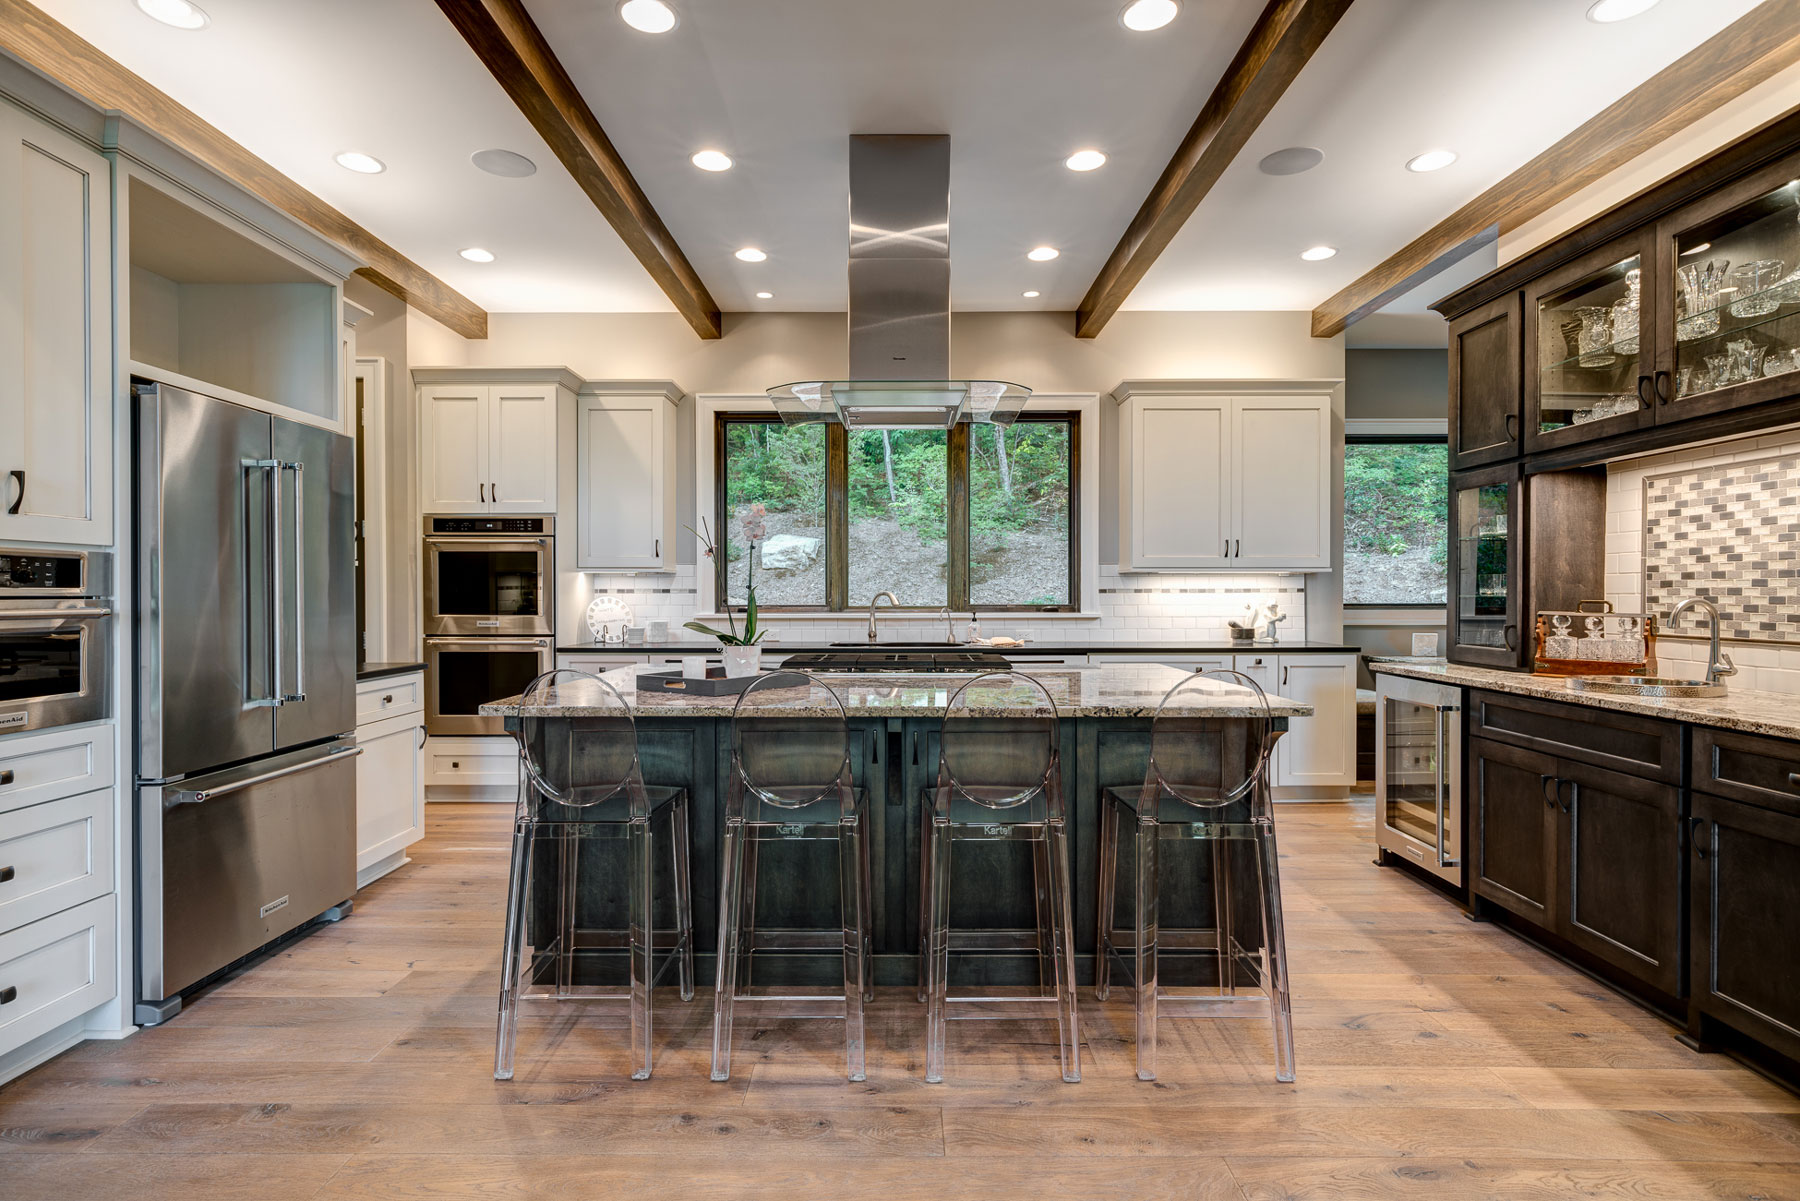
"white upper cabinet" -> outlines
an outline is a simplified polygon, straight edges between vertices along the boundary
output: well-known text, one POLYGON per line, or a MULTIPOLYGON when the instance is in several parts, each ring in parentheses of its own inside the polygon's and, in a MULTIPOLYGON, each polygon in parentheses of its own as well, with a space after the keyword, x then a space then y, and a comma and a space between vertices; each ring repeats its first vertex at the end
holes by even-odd
POLYGON ((7 103, 0 102, 0 387, 0 539, 105 545, 112 541, 112 305, 111 168, 104 155, 7 103))
POLYGON ((1327 569, 1333 565, 1331 538, 1331 381, 1291 385, 1123 384, 1114 394, 1120 404, 1120 556, 1122 569, 1136 571, 1242 570, 1247 571, 1327 569))
POLYGON ((575 379, 562 369, 485 371, 477 369, 421 369, 414 372, 419 401, 421 511, 426 514, 555 513, 557 505, 557 437, 559 408, 572 400, 575 379))
POLYGON ((577 568, 587 569, 672 570, 676 561, 676 412, 683 393, 674 384, 625 384, 591 383, 583 386, 577 402, 577 568))

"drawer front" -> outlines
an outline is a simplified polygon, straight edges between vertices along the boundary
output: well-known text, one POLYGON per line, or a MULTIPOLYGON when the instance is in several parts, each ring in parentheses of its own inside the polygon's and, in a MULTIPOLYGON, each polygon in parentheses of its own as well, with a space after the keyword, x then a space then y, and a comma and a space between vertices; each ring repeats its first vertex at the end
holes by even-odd
POLYGON ((1698 727, 1693 730, 1693 757, 1690 780, 1691 788, 1800 817, 1800 744, 1729 731, 1698 727))
POLYGON ((0 814, 0 932, 10 931, 113 891, 113 790, 106 789, 0 814))
POLYGON ((113 728, 110 724, 67 728, 0 741, 0 812, 113 786, 113 728))
POLYGON ((116 996, 116 923, 114 898, 108 895, 0 936, 0 1055, 9 1052, 116 996))
POLYGON ((361 683, 357 686, 357 724, 398 715, 423 711, 423 678, 421 674, 386 677, 361 683))
POLYGON ((516 784, 519 777, 517 744, 511 736, 494 737, 435 737, 428 739, 425 750, 425 784, 433 786, 483 786, 516 784))
POLYGON ((1469 734, 1661 782, 1680 784, 1682 777, 1681 726, 1676 722, 1521 696, 1474 690, 1470 692, 1469 734))

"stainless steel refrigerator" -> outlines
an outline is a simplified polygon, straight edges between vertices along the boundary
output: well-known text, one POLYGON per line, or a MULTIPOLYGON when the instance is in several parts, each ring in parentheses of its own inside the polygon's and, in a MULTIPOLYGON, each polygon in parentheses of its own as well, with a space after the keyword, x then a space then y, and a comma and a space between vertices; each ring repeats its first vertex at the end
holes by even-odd
POLYGON ((135 380, 137 825, 138 942, 137 1021, 154 1025, 179 1011, 181 992, 317 916, 335 916, 355 891, 355 757, 354 450, 351 438, 164 384, 135 380))

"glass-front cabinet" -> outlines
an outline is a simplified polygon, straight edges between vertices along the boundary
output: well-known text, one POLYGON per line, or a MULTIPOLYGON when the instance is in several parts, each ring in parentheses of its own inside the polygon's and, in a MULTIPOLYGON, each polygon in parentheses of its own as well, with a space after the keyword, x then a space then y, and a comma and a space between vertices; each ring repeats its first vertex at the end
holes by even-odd
POLYGON ((1775 399, 1800 392, 1800 319, 1800 157, 1791 159, 1677 213, 1659 227, 1671 259, 1664 285, 1674 318, 1657 363, 1658 420, 1673 421, 1775 399))
POLYGON ((1519 667, 1524 661, 1521 613, 1524 602, 1523 482, 1517 465, 1452 474, 1450 489, 1449 603, 1450 607, 1448 657, 1455 662, 1504 668, 1519 667))
POLYGON ((1655 240, 1647 234, 1637 234, 1593 250, 1527 287, 1525 298, 1525 397, 1527 450, 1535 451, 1608 436, 1653 422, 1656 292, 1653 272, 1655 240))

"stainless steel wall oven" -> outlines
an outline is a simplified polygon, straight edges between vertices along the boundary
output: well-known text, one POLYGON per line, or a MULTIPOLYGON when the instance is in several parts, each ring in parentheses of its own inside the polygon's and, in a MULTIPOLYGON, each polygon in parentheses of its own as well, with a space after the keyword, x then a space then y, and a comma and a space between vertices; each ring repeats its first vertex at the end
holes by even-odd
POLYGON ((426 518, 424 533, 424 649, 427 666, 426 729, 430 735, 484 735, 504 733, 502 720, 478 715, 482 703, 520 693, 535 676, 553 668, 554 517, 439 516, 426 518))
POLYGON ((108 715, 111 672, 111 557, 108 553, 0 547, 0 735, 103 719, 108 715))

